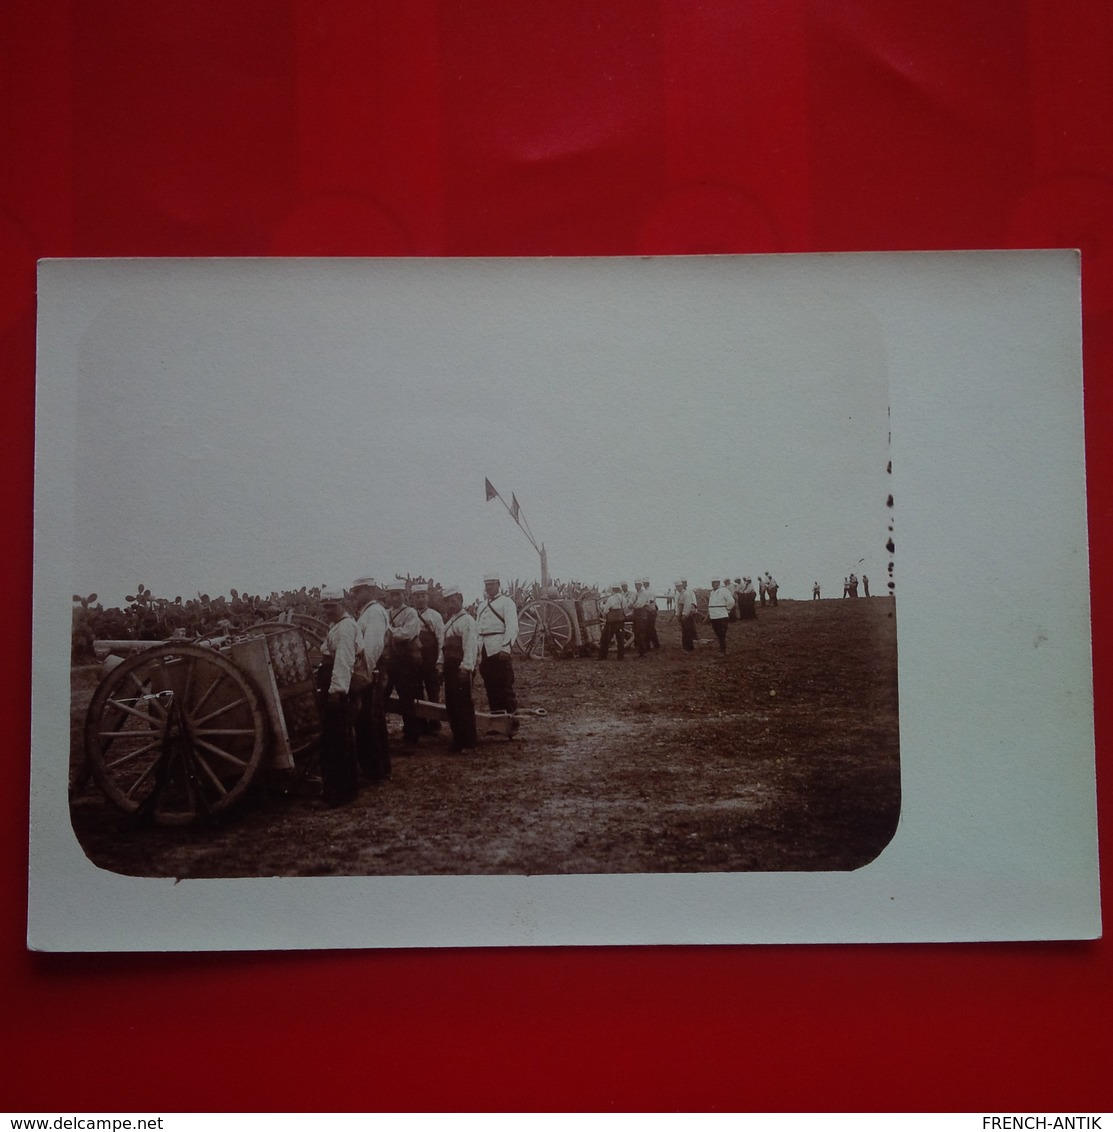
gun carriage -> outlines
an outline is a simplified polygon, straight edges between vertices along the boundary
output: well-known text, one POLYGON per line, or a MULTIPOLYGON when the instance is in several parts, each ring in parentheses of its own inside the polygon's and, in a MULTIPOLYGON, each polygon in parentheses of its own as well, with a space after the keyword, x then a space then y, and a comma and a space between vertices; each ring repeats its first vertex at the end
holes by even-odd
MULTIPOLYGON (((184 825, 230 812, 263 777, 287 786, 315 767, 321 729, 314 676, 327 626, 315 618, 294 614, 289 620, 262 623, 224 637, 160 641, 97 641, 94 646, 107 671, 91 698, 84 726, 84 762, 76 775, 75 790, 80 792, 92 777, 110 802, 122 810, 161 825, 184 825)), ((504 712, 475 714, 488 731, 512 736, 515 718, 504 712)), ((445 720, 445 705, 418 700, 414 708, 421 719, 445 720)), ((397 696, 386 702, 387 711, 399 712, 397 696)), ((545 715, 543 708, 520 714, 545 715)))
MULTIPOLYGON (((589 594, 585 594, 575 599, 561 598, 539 598, 527 602, 519 612, 519 633, 514 648, 515 654, 530 659, 555 659, 594 655, 599 646, 603 621, 598 598, 589 594)), ((623 628, 626 647, 633 647, 633 622, 627 621, 623 628)))
POLYGON ((97 653, 107 653, 106 674, 93 694, 86 716, 84 735, 85 763, 78 775, 78 786, 91 774, 111 804, 160 824, 181 825, 231 810, 265 771, 287 779, 305 771, 315 752, 321 732, 311 655, 324 639, 324 624, 311 618, 300 618, 298 623, 266 622, 231 636, 191 641, 173 639, 160 642, 97 641, 97 653))

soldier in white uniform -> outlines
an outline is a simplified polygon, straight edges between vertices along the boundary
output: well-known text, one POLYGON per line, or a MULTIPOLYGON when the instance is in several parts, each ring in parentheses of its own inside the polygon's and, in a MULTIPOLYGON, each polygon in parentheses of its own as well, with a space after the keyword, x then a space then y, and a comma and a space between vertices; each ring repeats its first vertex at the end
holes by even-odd
POLYGON ((656 627, 658 608, 656 597, 650 586, 650 580, 647 576, 642 581, 643 589, 647 594, 647 615, 648 619, 647 636, 647 642, 650 649, 661 649, 656 627))
POLYGON ((643 586, 642 579, 638 578, 635 582, 635 592, 631 608, 631 613, 633 624, 634 642, 638 657, 644 657, 649 650, 648 611, 650 595, 648 589, 643 586))
POLYGON ((323 802, 331 808, 348 804, 358 796, 358 776, 349 695, 361 641, 358 626, 344 605, 344 593, 340 590, 327 587, 321 590, 321 604, 329 629, 321 650, 323 660, 318 672, 318 699, 322 723, 320 764, 323 802))
POLYGON ((610 643, 613 638, 616 642, 617 660, 624 660, 625 641, 624 636, 624 627, 626 616, 626 606, 622 591, 621 584, 616 584, 611 587, 611 593, 603 603, 600 610, 603 620, 598 656, 598 660, 607 660, 610 643))
POLYGON ((675 582, 676 598, 676 612, 680 622, 682 645, 685 651, 694 651, 696 602, 695 596, 688 588, 688 583, 686 579, 682 579, 675 582))
POLYGON ((389 698, 391 690, 397 690, 403 725, 403 745, 411 748, 417 745, 421 732, 420 720, 416 714, 415 702, 421 695, 421 658, 419 638, 421 623, 416 611, 405 603, 405 588, 401 581, 388 585, 388 648, 386 693, 389 698))
MULTIPOLYGON (((485 594, 479 603, 476 620, 479 646, 479 665, 491 712, 504 711, 512 715, 517 711, 517 701, 514 689, 514 675, 511 648, 518 635, 517 609, 513 600, 507 595, 500 592, 500 577, 494 573, 485 575, 484 582, 485 594)), ((518 729, 518 720, 511 723, 512 733, 518 729)))
POLYGON ((755 606, 756 594, 751 577, 743 576, 741 586, 736 596, 736 602, 739 620, 756 619, 756 611, 755 606))
POLYGON ((726 645, 727 629, 729 621, 729 612, 734 604, 733 596, 728 588, 721 587, 717 579, 713 579, 711 583, 711 591, 708 598, 708 615, 711 626, 719 642, 720 652, 726 654, 726 645))
POLYGON ((472 688, 478 656, 478 637, 475 619, 463 609, 463 595, 459 587, 449 586, 441 590, 446 603, 447 619, 444 624, 443 651, 443 671, 445 703, 453 738, 452 750, 462 751, 475 749, 477 742, 476 722, 472 688))
POLYGON ((358 698, 355 727, 357 756, 361 773, 373 781, 383 781, 391 776, 391 764, 385 706, 386 672, 383 660, 388 638, 388 613, 382 602, 382 591, 373 577, 365 576, 353 581, 351 595, 357 609, 357 624, 361 632, 364 670, 369 682, 358 698))
MULTIPOLYGON (((443 663, 444 622, 440 613, 429 605, 428 584, 418 583, 411 586, 412 606, 421 622, 419 637, 421 653, 421 675, 424 700, 435 703, 440 702, 440 669, 443 663)), ((424 730, 434 732, 440 729, 439 721, 428 721, 424 730)))
POLYGON ((776 581, 767 570, 765 577, 765 588, 772 606, 776 607, 778 603, 777 595, 779 587, 776 581))

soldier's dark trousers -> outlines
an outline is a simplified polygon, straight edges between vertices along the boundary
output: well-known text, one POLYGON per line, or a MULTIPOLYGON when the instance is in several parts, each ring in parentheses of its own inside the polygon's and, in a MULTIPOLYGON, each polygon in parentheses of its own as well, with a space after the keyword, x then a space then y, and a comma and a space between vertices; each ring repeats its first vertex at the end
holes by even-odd
POLYGON ((681 616, 680 621, 682 646, 685 651, 694 651, 695 633, 695 620, 693 614, 681 616))
POLYGON ((492 656, 484 654, 480 662, 480 670, 486 691, 489 707, 492 712, 504 711, 511 714, 516 712, 518 706, 514 686, 514 674, 512 660, 508 653, 499 653, 492 656))
MULTIPOLYGON (((439 650, 435 635, 430 632, 423 631, 421 635, 422 651, 420 666, 420 686, 417 697, 435 703, 440 702, 440 674, 437 669, 437 661, 439 650)), ((423 733, 434 733, 440 730, 441 724, 439 720, 421 720, 423 733)))
POLYGON ((434 634, 423 631, 421 635, 421 674, 422 692, 419 697, 431 702, 440 702, 440 676, 437 670, 437 663, 439 648, 434 634), (432 640, 426 640, 427 636, 432 640))
POLYGON ((635 610, 633 614, 633 630, 635 647, 639 656, 644 656, 649 648, 649 621, 647 612, 643 610, 635 610))
POLYGON ((618 660, 623 660, 625 647, 624 622, 605 620, 603 624, 599 648, 598 658, 605 660, 608 656, 611 639, 615 640, 618 660))
POLYGON ((360 771, 375 782, 389 778, 391 774, 391 763, 385 706, 385 679, 382 674, 376 673, 371 684, 361 692, 355 724, 356 752, 360 771))
POLYGON ((729 622, 727 617, 711 619, 710 624, 719 642, 720 652, 726 653, 726 645, 727 629, 729 622))
POLYGON ((332 806, 342 805, 355 799, 358 793, 358 772, 347 695, 324 697, 321 706, 322 728, 320 765, 322 781, 322 797, 326 804, 332 806))
POLYGON ((756 619, 755 594, 751 592, 747 593, 740 593, 738 596, 738 614, 740 620, 756 619))
POLYGON ((647 639, 649 648, 654 649, 660 649, 660 643, 657 632, 656 625, 658 611, 655 606, 650 606, 648 610, 648 620, 647 639))
POLYGON ((422 684, 420 662, 406 658, 396 658, 391 660, 388 666, 388 679, 386 694, 389 698, 390 691, 396 689, 403 723, 403 741, 406 746, 413 746, 417 744, 422 731, 421 722, 416 714, 415 701, 421 696, 422 684))
POLYGON ((475 748, 477 742, 477 735, 474 703, 472 695, 472 674, 460 671, 460 661, 446 658, 444 669, 444 687, 445 703, 453 738, 453 749, 475 748))

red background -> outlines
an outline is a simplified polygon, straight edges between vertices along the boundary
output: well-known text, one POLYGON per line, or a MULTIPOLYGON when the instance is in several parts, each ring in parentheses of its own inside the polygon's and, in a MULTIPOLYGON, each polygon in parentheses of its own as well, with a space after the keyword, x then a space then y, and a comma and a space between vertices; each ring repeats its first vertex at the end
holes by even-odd
MULTIPOLYGON (((1082 247, 1095 688, 1108 687, 1110 666, 1109 526, 1113 271, 1113 10, 1105 0, 945 0, 915 5, 884 0, 475 0, 162 0, 8 0, 0 10, 0 380, 8 631, 0 692, 6 787, 0 794, 1 1109, 33 1110, 538 1108, 1110 1110, 1112 986, 1110 944, 487 950, 265 954, 45 956, 25 952, 35 263, 40 256, 612 254, 1060 246, 1082 247)), ((1109 829, 1109 707, 1097 707, 1100 818, 1109 829)))

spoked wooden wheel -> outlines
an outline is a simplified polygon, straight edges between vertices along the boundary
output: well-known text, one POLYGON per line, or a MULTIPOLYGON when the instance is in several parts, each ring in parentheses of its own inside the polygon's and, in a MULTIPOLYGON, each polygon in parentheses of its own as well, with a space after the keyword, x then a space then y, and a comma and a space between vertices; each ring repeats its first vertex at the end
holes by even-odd
POLYGON ((574 651, 574 629, 570 615, 561 604, 546 599, 529 603, 519 614, 519 629, 516 647, 521 654, 532 659, 558 658, 569 655, 574 651))
POLYGON ((127 812, 142 813, 159 824, 184 824, 226 811, 245 795, 264 757, 268 735, 266 716, 251 678, 220 653, 199 646, 162 644, 133 655, 111 671, 95 692, 86 717, 85 747, 95 778, 109 800, 127 812))

